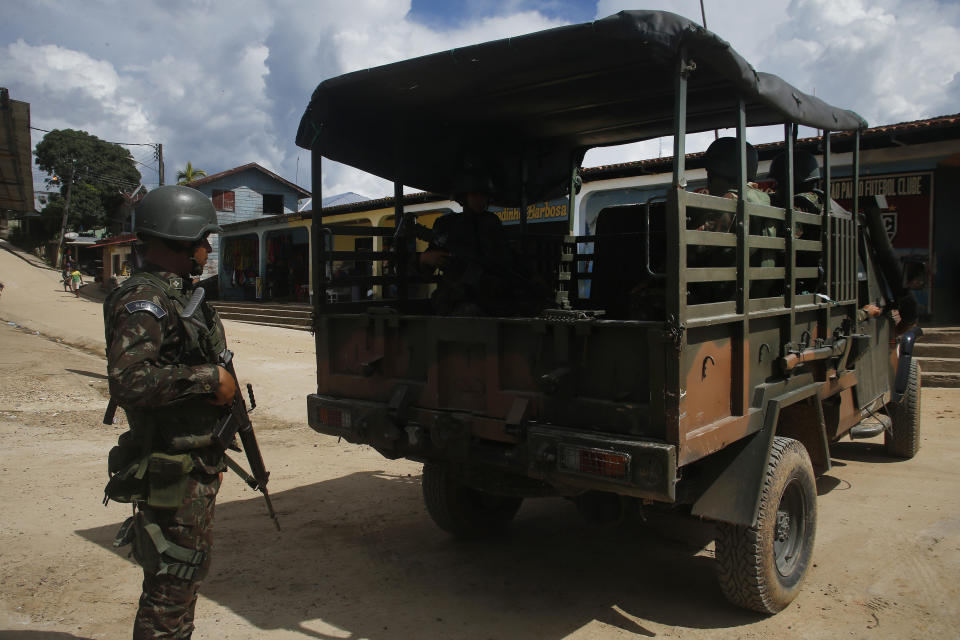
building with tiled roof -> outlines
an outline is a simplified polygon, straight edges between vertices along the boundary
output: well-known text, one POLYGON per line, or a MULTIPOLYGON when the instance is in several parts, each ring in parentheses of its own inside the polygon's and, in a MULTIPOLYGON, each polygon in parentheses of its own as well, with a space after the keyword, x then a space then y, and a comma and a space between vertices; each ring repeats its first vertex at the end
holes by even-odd
MULTIPOLYGON (((206 176, 186 184, 210 197, 217 211, 218 222, 222 225, 249 220, 260 219, 297 212, 299 200, 310 197, 309 191, 272 172, 255 162, 247 164, 206 176)), ((220 269, 221 253, 219 249, 219 238, 215 233, 210 238, 213 249, 206 267, 205 276, 216 274, 220 269)))
MULTIPOLYGON (((893 244, 907 268, 922 285, 916 291, 928 322, 960 322, 960 255, 953 247, 960 236, 960 113, 869 128, 861 132, 861 193, 886 195, 889 209, 885 217, 893 244)), ((609 206, 641 202, 665 194, 670 184, 673 159, 668 157, 582 169, 583 186, 575 200, 573 220, 568 217, 566 200, 530 205, 533 211, 547 212, 538 218, 528 215, 528 222, 566 224, 574 234, 589 234, 600 211, 609 206)), ((395 203, 393 196, 321 209, 324 223, 366 226, 392 226, 395 203)), ((290 226, 300 226, 305 237, 314 217, 311 210, 294 215, 236 223, 225 228, 224 239, 245 237, 250 246, 265 247, 264 238, 290 226)), ((831 135, 832 195, 849 208, 853 134, 835 133, 831 135)), ((403 195, 404 211, 418 211, 420 221, 428 225, 438 216, 460 207, 443 194, 419 193, 403 195)), ((703 152, 685 156, 689 189, 704 186, 703 152)), ((759 174, 761 185, 770 188, 773 184, 764 180, 771 159, 783 150, 783 143, 757 144, 760 159, 759 174)), ((821 136, 799 139, 798 146, 820 156, 823 142, 821 136)), ((499 211, 508 231, 519 227, 511 218, 512 210, 499 211)), ((264 270, 270 263, 269 255, 264 255, 264 270)), ((337 251, 355 247, 336 246, 337 251)), ((338 235, 337 242, 347 241, 338 235)))

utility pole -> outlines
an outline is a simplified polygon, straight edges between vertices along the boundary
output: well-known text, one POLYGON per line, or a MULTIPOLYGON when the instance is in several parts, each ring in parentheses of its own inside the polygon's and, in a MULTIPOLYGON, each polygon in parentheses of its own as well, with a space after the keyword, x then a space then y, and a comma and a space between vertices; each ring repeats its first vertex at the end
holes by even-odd
POLYGON ((58 267, 62 267, 63 261, 63 248, 68 217, 72 186, 74 175, 74 164, 71 162, 69 166, 66 188, 64 207, 60 232, 58 249, 56 259, 56 263, 58 267))
POLYGON ((158 163, 159 182, 159 186, 164 186, 165 182, 164 181, 164 174, 163 148, 162 143, 156 143, 156 156, 158 163))

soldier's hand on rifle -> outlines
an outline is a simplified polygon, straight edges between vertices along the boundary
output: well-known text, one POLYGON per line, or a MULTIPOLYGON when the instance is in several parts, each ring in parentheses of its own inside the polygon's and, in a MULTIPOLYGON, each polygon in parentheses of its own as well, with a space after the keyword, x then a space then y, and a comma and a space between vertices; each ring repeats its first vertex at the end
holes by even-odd
POLYGON ((214 397, 208 401, 215 406, 222 406, 231 404, 237 392, 237 386, 233 376, 222 366, 218 366, 219 380, 217 387, 214 390, 214 397))
POLYGON ((866 313, 868 317, 877 317, 881 315, 882 311, 880 307, 876 305, 871 303, 864 306, 863 309, 866 313))
POLYGON ((428 249, 420 255, 420 264, 422 268, 426 268, 435 269, 446 265, 451 255, 450 252, 438 249, 428 249))

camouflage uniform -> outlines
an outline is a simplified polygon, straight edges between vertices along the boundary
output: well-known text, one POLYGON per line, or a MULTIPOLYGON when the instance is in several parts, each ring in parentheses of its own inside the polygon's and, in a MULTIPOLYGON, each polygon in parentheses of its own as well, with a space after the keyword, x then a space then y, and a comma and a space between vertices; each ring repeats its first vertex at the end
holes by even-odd
MULTIPOLYGON (((688 283, 688 304, 700 304, 734 299, 735 286, 731 283, 688 283)), ((690 258, 690 266, 702 268, 732 266, 735 262, 736 250, 732 248, 700 247, 695 248, 690 258)), ((725 213, 721 215, 710 214, 709 218, 697 221, 700 230, 727 232, 733 232, 736 216, 725 213)), ((768 194, 748 184, 744 197, 745 202, 770 206, 770 198, 768 194)), ((778 234, 775 221, 763 219, 761 223, 755 231, 766 237, 774 237, 778 234)), ((760 250, 761 260, 759 266, 775 266, 775 252, 768 250, 760 250)), ((765 297, 770 287, 765 281, 758 281, 751 293, 753 297, 765 297)), ((738 196, 738 189, 730 188, 718 197, 736 200, 738 196)))
POLYGON ((514 262, 501 221, 496 214, 487 211, 480 213, 451 213, 443 216, 435 222, 433 230, 436 241, 430 245, 430 249, 451 251, 454 255, 442 269, 435 301, 437 313, 444 315, 513 315, 511 306, 515 298, 512 282, 504 274, 514 272, 514 262), (499 273, 494 273, 477 263, 482 262, 499 273))
MULTIPOLYGON (((757 204, 770 205, 771 203, 770 198, 768 194, 752 186, 748 185, 744 199, 747 202, 757 204)), ((737 199, 738 189, 731 189, 722 197, 729 197, 732 199, 737 199)))
POLYGON ((110 395, 125 410, 131 429, 123 434, 110 456, 111 481, 106 494, 115 500, 134 503, 135 515, 118 535, 118 543, 133 542, 133 554, 144 570, 143 590, 134 627, 134 638, 190 638, 198 588, 209 567, 215 501, 224 468, 222 450, 212 446, 192 448, 182 442, 210 433, 223 410, 208 403, 220 379, 216 359, 225 347, 223 328, 214 309, 204 302, 190 318, 181 317, 191 293, 182 276, 150 268, 131 277, 105 300, 104 312, 110 395))

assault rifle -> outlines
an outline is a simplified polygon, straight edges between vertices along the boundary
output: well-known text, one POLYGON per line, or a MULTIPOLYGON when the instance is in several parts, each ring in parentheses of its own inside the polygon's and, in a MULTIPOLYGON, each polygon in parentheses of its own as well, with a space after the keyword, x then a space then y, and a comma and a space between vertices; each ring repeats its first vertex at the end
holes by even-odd
MULTIPOLYGON (((225 450, 234 446, 234 438, 238 434, 252 473, 247 473, 243 468, 229 457, 225 456, 227 466, 243 479, 252 490, 262 492, 270 516, 279 532, 280 527, 277 515, 274 510, 267 488, 269 473, 265 467, 243 395, 239 388, 239 384, 233 364, 233 353, 226 348, 220 355, 219 362, 232 376, 237 387, 237 391, 226 415, 218 423, 211 435, 213 440, 225 450)), ((250 410, 254 409, 256 405, 251 383, 246 385, 250 401, 250 410)))
MULTIPOLYGON (((279 532, 280 526, 267 489, 269 474, 265 467, 245 402, 233 364, 233 353, 227 348, 218 356, 218 364, 226 369, 233 378, 237 390, 233 400, 223 418, 218 421, 211 434, 203 436, 187 436, 173 438, 170 444, 173 449, 187 449, 213 445, 218 445, 224 452, 228 449, 237 450, 235 443, 235 436, 239 436, 252 473, 248 473, 237 463, 225 454, 226 465, 245 481, 250 488, 263 494, 270 516, 279 532)), ((202 287, 198 287, 180 314, 185 321, 190 321, 204 299, 205 291, 202 287)), ((246 386, 250 401, 250 411, 256 407, 252 386, 249 382, 246 386)))

